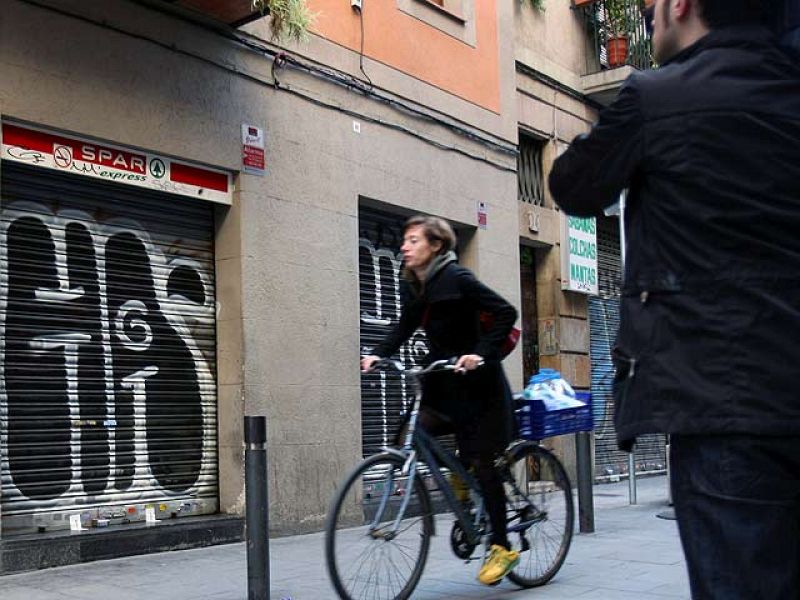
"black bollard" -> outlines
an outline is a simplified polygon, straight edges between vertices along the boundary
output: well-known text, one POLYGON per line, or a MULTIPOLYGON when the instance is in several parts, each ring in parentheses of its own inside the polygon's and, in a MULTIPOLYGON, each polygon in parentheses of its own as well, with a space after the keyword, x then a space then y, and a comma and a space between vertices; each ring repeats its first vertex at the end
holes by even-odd
POLYGON ((267 483, 266 416, 244 416, 245 461, 246 513, 248 600, 269 600, 269 577, 268 502, 267 483))
POLYGON ((594 517, 592 477, 592 463, 590 438, 591 432, 580 431, 576 435, 576 451, 579 528, 580 533, 591 533, 595 532, 594 517))

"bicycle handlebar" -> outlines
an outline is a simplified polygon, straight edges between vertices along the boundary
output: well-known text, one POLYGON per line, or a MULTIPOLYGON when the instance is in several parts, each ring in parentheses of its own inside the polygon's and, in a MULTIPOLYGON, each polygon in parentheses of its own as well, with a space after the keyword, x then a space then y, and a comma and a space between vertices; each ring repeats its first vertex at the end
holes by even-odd
MULTIPOLYGON (((421 377, 433 371, 456 371, 455 364, 459 357, 453 357, 449 359, 441 359, 433 362, 425 367, 415 367, 407 370, 399 361, 395 361, 387 358, 382 358, 372 364, 370 371, 377 370, 383 368, 388 368, 402 374, 409 375, 415 377, 421 377)), ((479 367, 486 363, 482 360, 478 365, 479 367)))

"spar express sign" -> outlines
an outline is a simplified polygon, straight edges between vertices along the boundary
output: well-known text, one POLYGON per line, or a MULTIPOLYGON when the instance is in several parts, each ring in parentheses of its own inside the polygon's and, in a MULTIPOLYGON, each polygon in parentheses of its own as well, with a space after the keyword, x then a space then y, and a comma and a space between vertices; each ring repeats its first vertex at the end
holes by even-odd
POLYGON ((561 246, 562 252, 562 289, 594 295, 598 294, 598 271, 597 248, 596 222, 594 218, 565 217, 563 221, 563 234, 561 246))
POLYGON ((193 165, 163 156, 119 147, 114 145, 58 134, 35 128, 3 123, 2 128, 2 147, 0 158, 30 165, 141 187, 227 204, 231 203, 232 189, 230 173, 222 171, 193 165))

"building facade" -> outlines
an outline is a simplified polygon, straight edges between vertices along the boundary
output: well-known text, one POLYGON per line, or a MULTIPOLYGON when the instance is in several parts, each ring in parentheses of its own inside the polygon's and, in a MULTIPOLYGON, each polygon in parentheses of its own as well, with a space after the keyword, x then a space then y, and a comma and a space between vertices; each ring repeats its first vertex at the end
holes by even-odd
MULTIPOLYGON (((317 17, 307 44, 274 45, 267 18, 233 29, 238 16, 200 14, 187 2, 34 2, 5 0, 0 38, 2 223, 2 487, 0 509, 5 572, 65 561, 42 550, 77 521, 88 539, 97 534, 122 538, 150 515, 165 527, 178 523, 219 523, 220 516, 244 514, 242 416, 268 416, 270 523, 275 534, 318 530, 338 481, 382 435, 401 409, 403 390, 374 390, 374 382, 362 382, 357 366, 362 344, 397 314, 398 228, 408 214, 422 212, 446 217, 459 231, 462 261, 516 305, 519 298, 516 186, 516 124, 513 107, 512 11, 509 3, 486 0, 442 4, 409 0, 369 3, 358 12, 346 1, 318 0, 309 3, 317 17)), ((511 359, 508 371, 519 382, 519 359, 511 359)))
MULTIPOLYGON (((268 426, 270 524, 274 535, 320 530, 332 494, 345 473, 363 456, 388 442, 409 400, 398 377, 359 374, 358 360, 398 318, 401 226, 406 216, 422 212, 446 218, 458 232, 460 261, 520 309, 523 340, 504 365, 516 390, 540 367, 558 368, 577 388, 593 390, 599 422, 608 416, 608 347, 620 266, 615 219, 590 224, 569 222, 552 203, 545 180, 554 159, 576 134, 586 131, 628 67, 609 69, 586 24, 595 9, 547 1, 544 12, 517 0, 381 0, 353 8, 347 0, 308 0, 316 19, 304 44, 273 41, 268 19, 253 13, 249 1, 75 0, 4 0, 0 34, 0 198, 0 482, 0 573, 67 562, 70 555, 46 550, 79 540, 118 538, 121 554, 138 523, 156 519, 151 549, 238 538, 244 506, 243 416, 266 415, 268 426), (87 530, 79 536, 67 536, 71 526, 87 530)), ((420 331, 399 352, 400 361, 415 365, 427 348, 420 331)), ((573 470, 573 440, 567 435, 551 442, 573 470)), ((606 459, 600 437, 614 438, 608 429, 598 430, 597 475, 619 457, 606 459)))
MULTIPOLYGON (((576 0, 570 3, 545 2, 543 11, 528 1, 516 6, 515 30, 516 104, 519 127, 519 231, 521 247, 522 305, 526 320, 523 330, 527 333, 525 375, 541 367, 557 368, 575 387, 592 392, 595 429, 593 435, 593 470, 596 481, 613 480, 629 474, 628 456, 616 449, 611 388, 614 373, 610 355, 619 321, 619 301, 622 267, 618 211, 601 218, 587 220, 566 218, 553 203, 545 182, 554 161, 577 135, 587 132, 596 120, 599 109, 610 102, 633 69, 650 68, 649 44, 640 0, 576 0), (612 32, 624 31, 625 51, 615 52, 612 32), (538 357, 538 361, 526 359, 529 354, 538 357)), ((635 471, 658 472, 666 468, 664 436, 642 436, 635 455, 635 471)), ((569 466, 574 465, 572 436, 547 441, 560 452, 569 466)))

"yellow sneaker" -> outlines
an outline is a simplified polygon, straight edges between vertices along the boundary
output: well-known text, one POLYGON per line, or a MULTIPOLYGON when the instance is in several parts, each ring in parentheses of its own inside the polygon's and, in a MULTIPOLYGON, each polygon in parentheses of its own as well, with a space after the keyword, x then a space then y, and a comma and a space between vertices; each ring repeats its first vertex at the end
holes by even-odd
POLYGON ((489 555, 479 573, 478 578, 480 582, 486 585, 493 585, 503 579, 519 562, 519 553, 515 551, 506 549, 499 545, 491 545, 489 555))

